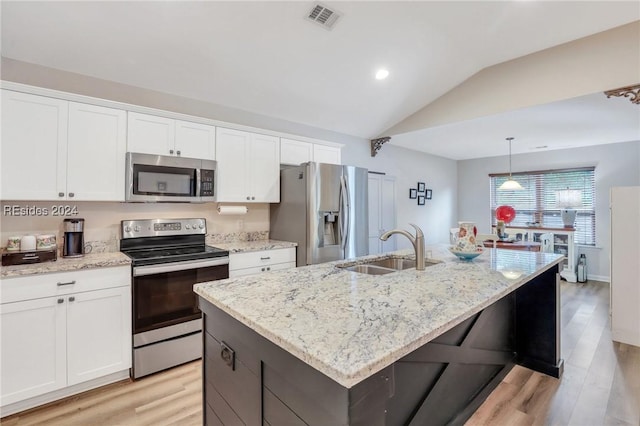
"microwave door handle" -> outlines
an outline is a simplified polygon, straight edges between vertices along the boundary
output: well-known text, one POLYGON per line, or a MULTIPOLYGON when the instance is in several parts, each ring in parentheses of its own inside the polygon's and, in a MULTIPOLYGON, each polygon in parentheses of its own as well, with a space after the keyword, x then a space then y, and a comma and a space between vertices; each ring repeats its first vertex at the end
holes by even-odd
POLYGON ((198 168, 196 170, 196 188, 195 195, 196 197, 200 197, 201 193, 201 170, 202 169, 198 168))

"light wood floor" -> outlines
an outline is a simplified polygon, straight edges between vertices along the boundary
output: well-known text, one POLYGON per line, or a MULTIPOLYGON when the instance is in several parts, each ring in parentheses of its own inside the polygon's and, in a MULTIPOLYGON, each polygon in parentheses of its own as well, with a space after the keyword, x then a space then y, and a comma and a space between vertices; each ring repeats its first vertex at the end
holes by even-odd
MULTIPOLYGON (((609 287, 607 283, 591 281, 584 284, 562 283, 562 356, 566 362, 563 379, 558 380, 518 366, 513 369, 468 422, 466 426, 485 425, 561 425, 594 426, 605 425, 640 426, 640 348, 612 342, 609 326, 609 287)), ((201 362, 197 361, 133 382, 122 382, 82 394, 36 409, 2 419, 2 425, 59 425, 64 426, 87 425, 201 425, 201 362)))

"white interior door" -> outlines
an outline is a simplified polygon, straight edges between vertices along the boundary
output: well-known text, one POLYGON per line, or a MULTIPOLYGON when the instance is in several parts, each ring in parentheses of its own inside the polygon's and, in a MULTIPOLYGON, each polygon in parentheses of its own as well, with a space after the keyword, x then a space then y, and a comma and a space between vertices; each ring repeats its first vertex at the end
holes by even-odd
POLYGON ((395 235, 390 237, 387 241, 381 241, 380 237, 383 233, 396 227, 395 190, 395 177, 371 173, 369 173, 368 181, 369 195, 369 254, 373 254, 384 253, 396 250, 396 239, 395 235))

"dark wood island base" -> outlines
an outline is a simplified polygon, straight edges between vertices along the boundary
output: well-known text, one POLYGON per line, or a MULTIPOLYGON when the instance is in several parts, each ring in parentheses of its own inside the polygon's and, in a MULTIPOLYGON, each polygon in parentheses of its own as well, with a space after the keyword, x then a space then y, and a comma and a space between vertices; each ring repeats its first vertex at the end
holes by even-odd
POLYGON ((463 424, 481 404, 516 363, 555 377, 562 376, 563 363, 560 358, 559 307, 559 282, 557 266, 553 266, 517 289, 423 346, 350 388, 346 388, 263 337, 200 297, 200 307, 204 314, 203 412, 205 425, 367 425, 420 425, 463 424))

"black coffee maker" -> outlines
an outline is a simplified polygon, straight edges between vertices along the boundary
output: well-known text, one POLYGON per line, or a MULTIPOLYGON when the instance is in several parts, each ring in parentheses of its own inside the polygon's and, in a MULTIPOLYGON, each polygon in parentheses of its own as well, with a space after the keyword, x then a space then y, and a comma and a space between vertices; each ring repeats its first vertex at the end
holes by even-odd
POLYGON ((82 257, 84 254, 84 236, 83 232, 84 226, 84 219, 80 218, 70 218, 68 219, 64 219, 63 224, 64 239, 63 252, 63 257, 82 257))

